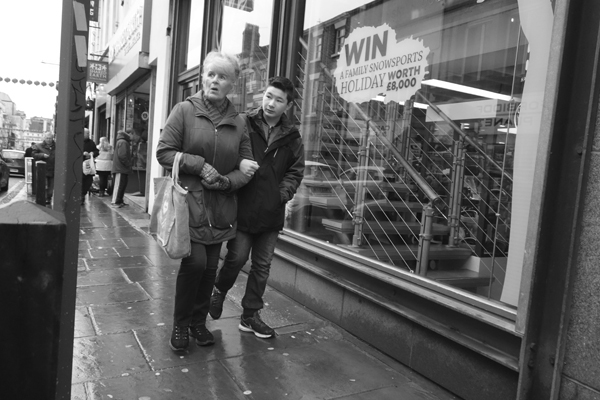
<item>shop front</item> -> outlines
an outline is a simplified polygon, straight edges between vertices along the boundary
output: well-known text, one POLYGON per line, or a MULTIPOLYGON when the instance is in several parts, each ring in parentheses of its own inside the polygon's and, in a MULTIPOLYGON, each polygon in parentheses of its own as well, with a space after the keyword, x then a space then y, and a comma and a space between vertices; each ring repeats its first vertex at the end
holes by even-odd
POLYGON ((174 9, 171 94, 167 109, 198 90, 199 66, 206 53, 216 47, 239 56, 242 73, 230 99, 240 111, 260 105, 269 76, 286 75, 294 81, 298 93, 290 115, 299 127, 304 141, 306 164, 304 179, 293 200, 287 204, 288 216, 275 253, 270 283, 278 289, 465 399, 510 399, 523 392, 525 328, 530 317, 539 220, 543 217, 538 181, 547 180, 548 168, 546 161, 554 104, 547 100, 559 83, 551 67, 552 49, 563 45, 555 36, 557 5, 551 0, 458 0, 230 1, 189 0, 177 2, 174 9))
POLYGON ((102 92, 96 101, 97 105, 97 129, 101 136, 107 136, 114 147, 118 131, 129 132, 131 140, 131 160, 132 170, 129 176, 126 192, 130 201, 136 202, 145 209, 147 205, 146 195, 147 179, 146 168, 148 157, 148 146, 149 124, 151 114, 150 95, 152 75, 148 59, 150 28, 151 2, 144 0, 136 0, 123 10, 122 22, 108 42, 105 53, 102 58, 108 62, 108 82, 102 85, 102 92))

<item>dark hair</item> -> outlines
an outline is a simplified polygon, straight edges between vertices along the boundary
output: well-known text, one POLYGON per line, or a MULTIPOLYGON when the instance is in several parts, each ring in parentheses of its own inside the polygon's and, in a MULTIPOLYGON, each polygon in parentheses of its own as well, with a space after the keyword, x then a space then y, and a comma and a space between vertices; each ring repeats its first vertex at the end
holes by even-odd
POLYGON ((294 100, 294 91, 295 89, 293 84, 288 78, 281 76, 277 76, 269 79, 268 86, 271 86, 281 90, 286 93, 288 103, 294 100))

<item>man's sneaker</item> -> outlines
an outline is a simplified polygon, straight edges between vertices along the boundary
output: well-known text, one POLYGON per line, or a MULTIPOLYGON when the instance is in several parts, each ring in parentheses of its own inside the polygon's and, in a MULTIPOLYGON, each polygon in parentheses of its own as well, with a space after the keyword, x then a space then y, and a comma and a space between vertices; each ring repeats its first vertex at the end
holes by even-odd
POLYGON ((223 305, 227 292, 221 292, 218 288, 214 287, 210 300, 209 313, 214 320, 218 319, 221 317, 223 309, 223 305))
POLYGON ((275 331, 269 326, 261 319, 258 311, 256 311, 252 317, 246 317, 242 316, 238 327, 240 331, 247 332, 252 332, 256 336, 260 338, 270 338, 275 335, 275 331))
POLYGON ((174 325, 173 328, 171 338, 169 344, 172 350, 177 351, 184 351, 188 347, 189 343, 189 338, 188 331, 187 327, 182 326, 178 325, 174 325))
POLYGON ((190 326, 189 331, 190 329, 190 335, 195 339, 197 346, 206 346, 211 345, 215 343, 214 338, 211 332, 207 329, 205 325, 193 325, 195 326, 190 326))

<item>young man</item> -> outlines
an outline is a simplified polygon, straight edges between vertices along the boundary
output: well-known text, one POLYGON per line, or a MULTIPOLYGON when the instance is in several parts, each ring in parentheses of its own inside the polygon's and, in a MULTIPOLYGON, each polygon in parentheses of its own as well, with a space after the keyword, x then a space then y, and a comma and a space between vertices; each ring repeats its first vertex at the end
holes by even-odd
POLYGON ((262 106, 248 111, 246 116, 247 120, 248 133, 251 139, 253 155, 257 165, 248 168, 248 175, 254 175, 253 179, 238 192, 238 224, 236 237, 227 243, 228 251, 222 267, 217 276, 210 304, 209 313, 214 320, 220 318, 226 293, 233 286, 240 271, 252 251, 251 266, 242 303, 243 309, 239 329, 244 332, 251 332, 261 338, 274 337, 275 331, 261 320, 259 313, 264 304, 262 298, 264 293, 279 232, 283 228, 286 203, 293 197, 303 177, 304 167, 304 149, 300 134, 288 119, 285 112, 291 109, 294 91, 293 83, 285 77, 274 77, 269 80, 268 86, 263 96, 262 106))

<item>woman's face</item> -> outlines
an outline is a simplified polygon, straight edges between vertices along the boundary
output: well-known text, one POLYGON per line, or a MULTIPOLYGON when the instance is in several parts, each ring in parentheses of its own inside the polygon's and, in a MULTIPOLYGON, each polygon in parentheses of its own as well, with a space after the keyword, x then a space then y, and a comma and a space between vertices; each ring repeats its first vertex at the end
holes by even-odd
POLYGON ((233 88, 234 86, 233 68, 224 68, 209 62, 204 68, 202 83, 203 83, 203 90, 207 99, 214 103, 221 103, 233 88))

